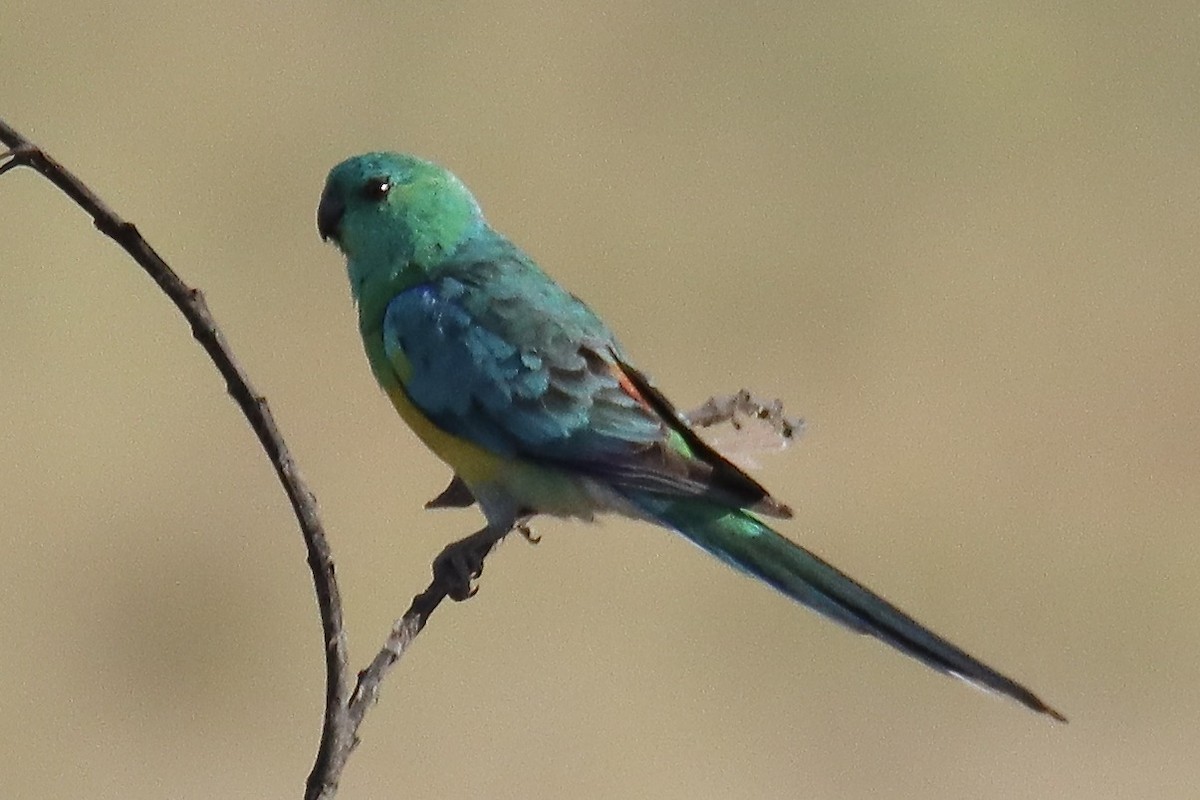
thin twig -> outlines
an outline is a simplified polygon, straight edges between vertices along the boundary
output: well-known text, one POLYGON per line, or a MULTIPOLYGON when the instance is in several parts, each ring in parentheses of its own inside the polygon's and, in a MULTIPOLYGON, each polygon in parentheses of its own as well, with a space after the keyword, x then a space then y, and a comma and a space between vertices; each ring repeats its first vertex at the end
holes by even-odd
POLYGON ((352 734, 357 741, 357 731, 367 711, 377 701, 381 682, 404 654, 411 642, 424 627, 431 613, 448 595, 435 578, 425 592, 415 597, 405 615, 395 622, 388 638, 369 666, 359 674, 357 684, 349 701, 349 717, 352 734))
POLYGON ((786 416, 781 401, 777 399, 766 401, 754 395, 748 390, 744 389, 729 395, 711 397, 704 404, 683 414, 684 419, 694 428, 705 428, 729 421, 735 428, 740 426, 738 415, 762 421, 786 441, 798 438, 804 432, 805 424, 803 419, 786 416))

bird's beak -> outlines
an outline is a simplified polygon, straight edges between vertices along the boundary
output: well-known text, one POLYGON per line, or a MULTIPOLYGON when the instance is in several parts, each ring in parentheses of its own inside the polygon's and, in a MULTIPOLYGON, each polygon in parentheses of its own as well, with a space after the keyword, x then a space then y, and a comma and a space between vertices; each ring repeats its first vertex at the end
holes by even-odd
POLYGON ((340 224, 345 211, 345 203, 340 199, 327 192, 322 195, 317 212, 317 228, 322 240, 327 241, 332 238, 336 243, 338 239, 340 224))

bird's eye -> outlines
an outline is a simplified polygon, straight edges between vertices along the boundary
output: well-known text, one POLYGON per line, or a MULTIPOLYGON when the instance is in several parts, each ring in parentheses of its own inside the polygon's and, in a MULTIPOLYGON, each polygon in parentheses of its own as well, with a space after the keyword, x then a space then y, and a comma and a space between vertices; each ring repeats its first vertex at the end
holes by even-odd
POLYGON ((363 194, 369 200, 377 202, 386 198, 392 187, 391 181, 385 177, 373 177, 366 182, 363 187, 363 194))

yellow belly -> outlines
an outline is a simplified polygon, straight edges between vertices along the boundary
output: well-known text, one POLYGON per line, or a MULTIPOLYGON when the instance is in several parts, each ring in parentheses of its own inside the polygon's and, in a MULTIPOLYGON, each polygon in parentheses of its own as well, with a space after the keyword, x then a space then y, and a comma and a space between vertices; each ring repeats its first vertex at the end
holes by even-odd
POLYGON ((596 512, 613 509, 609 494, 590 482, 559 471, 521 460, 508 460, 439 428, 419 410, 401 389, 389 389, 387 393, 399 413, 426 446, 455 471, 479 498, 501 492, 518 508, 528 512, 592 520, 596 512))
POLYGON ((500 493, 519 509, 537 513, 591 519, 594 513, 609 506, 606 494, 587 481, 559 470, 521 460, 505 458, 440 428, 414 404, 402 387, 410 372, 409 365, 396 353, 391 360, 383 356, 382 342, 371 338, 366 341, 378 343, 378 353, 367 352, 380 383, 399 414, 427 447, 454 470, 479 498, 500 493))
POLYGON ((505 461, 500 457, 468 441, 440 429, 416 407, 401 388, 387 389, 387 394, 400 415, 426 446, 453 469, 468 484, 493 482, 505 466, 505 461))

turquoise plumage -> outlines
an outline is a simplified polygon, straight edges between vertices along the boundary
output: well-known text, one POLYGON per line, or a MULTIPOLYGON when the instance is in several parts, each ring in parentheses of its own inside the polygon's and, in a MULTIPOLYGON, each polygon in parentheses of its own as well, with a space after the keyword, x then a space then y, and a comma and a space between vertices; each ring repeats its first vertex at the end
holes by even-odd
POLYGON ((460 547, 448 548, 439 562, 471 578, 491 545, 531 516, 542 513, 590 519, 599 512, 621 513, 675 530, 717 557, 854 631, 870 634, 930 666, 1005 695, 1058 720, 1065 719, 1026 688, 975 659, 805 549, 775 532, 751 513, 788 518, 792 511, 695 435, 661 393, 629 361, 609 329, 578 299, 549 278, 528 256, 487 224, 474 197, 450 172, 406 154, 374 153, 348 159, 331 170, 318 209, 318 230, 344 252, 367 356, 377 380, 418 437, 455 470, 455 480, 437 504, 463 505, 478 500, 488 525, 460 547))

